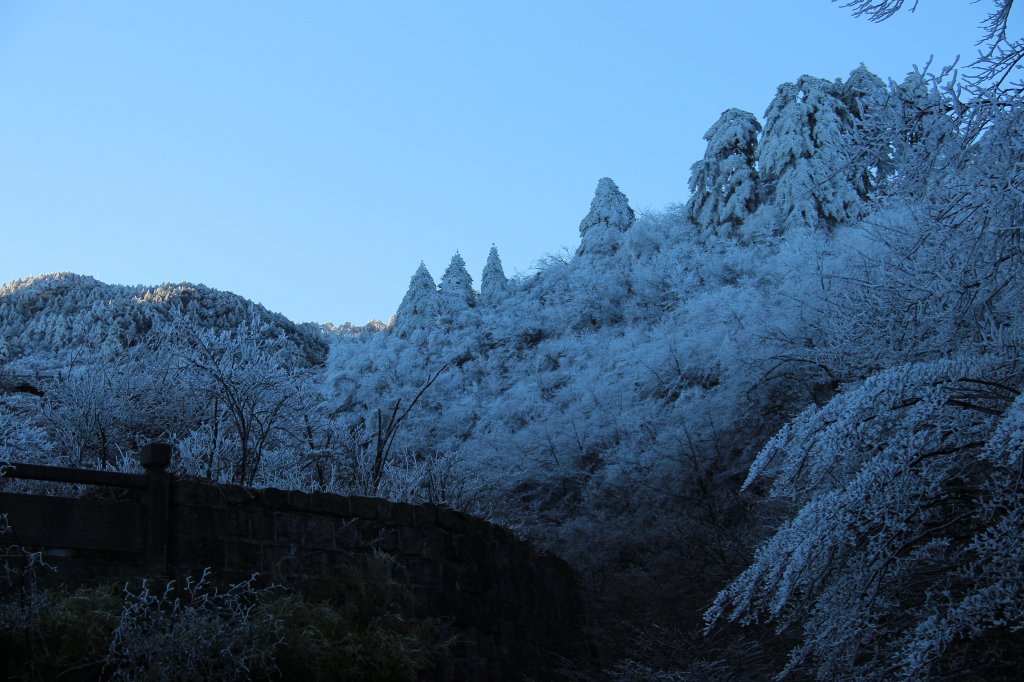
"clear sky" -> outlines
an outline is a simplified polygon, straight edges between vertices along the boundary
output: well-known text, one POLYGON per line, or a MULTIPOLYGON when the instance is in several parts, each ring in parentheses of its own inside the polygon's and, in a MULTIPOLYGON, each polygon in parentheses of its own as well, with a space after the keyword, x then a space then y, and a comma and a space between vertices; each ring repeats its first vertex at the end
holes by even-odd
POLYGON ((917 11, 875 25, 826 0, 630 1, 579 0, 298 2, 177 0, 173 2, 2 0, 0 18, 0 282, 47 272, 72 271, 121 285, 190 281, 241 294, 297 321, 363 322, 393 315, 421 259, 438 280, 455 250, 461 252, 477 284, 490 244, 497 245, 507 273, 528 272, 538 258, 578 245, 578 229, 599 177, 612 176, 636 209, 659 209, 686 199, 689 167, 704 152, 703 134, 725 108, 738 107, 762 116, 779 83, 807 74, 843 78, 862 61, 881 77, 900 79, 916 63, 948 64, 958 52, 969 62, 989 0, 924 0, 917 11))

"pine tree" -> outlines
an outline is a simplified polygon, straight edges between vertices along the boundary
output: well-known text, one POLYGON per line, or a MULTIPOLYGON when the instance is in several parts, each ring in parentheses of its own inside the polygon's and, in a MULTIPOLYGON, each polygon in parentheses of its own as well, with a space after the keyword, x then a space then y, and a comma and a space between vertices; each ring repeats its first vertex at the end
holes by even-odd
POLYGON ((508 293, 509 285, 496 246, 492 245, 481 278, 481 289, 480 296, 482 304, 493 306, 503 300, 508 293))
POLYGON ((852 164, 850 175, 851 182, 862 199, 868 199, 889 185, 895 170, 895 161, 893 153, 895 146, 894 136, 899 134, 899 115, 897 103, 884 82, 862 64, 853 71, 839 93, 851 116, 853 132, 849 139, 852 164))
POLYGON ((935 187, 935 172, 949 165, 950 157, 958 152, 959 136, 954 122, 947 113, 948 104, 925 74, 916 70, 907 75, 903 82, 894 88, 894 101, 899 110, 893 138, 894 158, 897 170, 894 180, 902 193, 919 198, 935 187))
POLYGON ((423 328, 431 325, 435 322, 438 312, 438 294, 436 285, 425 265, 422 261, 411 279, 409 287, 396 313, 394 327, 400 335, 404 335, 416 328, 423 328))
POLYGON ((581 222, 579 227, 581 242, 577 250, 577 256, 590 255, 611 255, 617 251, 621 243, 621 235, 632 226, 635 220, 635 213, 629 205, 627 198, 610 178, 602 178, 599 182, 588 214, 581 222))
POLYGON ((438 289, 438 303, 440 316, 447 322, 452 322, 464 312, 470 308, 475 307, 477 295, 472 286, 472 279, 466 268, 464 260, 457 251, 441 279, 438 289))
POLYGON ((786 227, 822 225, 829 228, 860 216, 864 210, 862 198, 850 178, 853 166, 847 152, 847 137, 852 128, 852 116, 838 95, 837 86, 829 81, 804 75, 794 83, 780 84, 775 98, 766 112, 764 130, 758 149, 758 166, 771 198, 782 217, 786 227))
POLYGON ((723 235, 733 232, 757 207, 759 196, 757 171, 755 167, 757 138, 761 125, 752 114, 738 109, 727 109, 703 137, 708 143, 704 158, 691 166, 691 177, 689 185, 691 196, 687 204, 687 213, 691 221, 701 230, 723 235))

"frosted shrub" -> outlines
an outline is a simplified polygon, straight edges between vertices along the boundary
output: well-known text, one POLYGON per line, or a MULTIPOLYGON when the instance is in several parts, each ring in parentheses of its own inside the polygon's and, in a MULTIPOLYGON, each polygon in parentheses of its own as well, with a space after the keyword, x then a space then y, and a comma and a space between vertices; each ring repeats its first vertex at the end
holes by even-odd
MULTIPOLYGON (((4 648, 4 642, 11 634, 25 631, 29 625, 49 604, 48 596, 40 587, 38 578, 40 573, 54 570, 54 567, 46 563, 39 552, 31 552, 15 544, 8 544, 13 539, 13 529, 9 524, 7 515, 0 512, 0 652, 4 648)), ((0 653, 0 670, 5 668, 4 655, 0 653)), ((4 463, 0 461, 0 472, 4 463)))
POLYGON ((684 672, 659 670, 635 660, 628 659, 618 662, 611 672, 612 678, 618 682, 691 682, 694 678, 684 672))
POLYGON ((282 625, 260 602, 270 588, 257 589, 254 577, 221 591, 210 583, 210 574, 208 570, 198 579, 187 578, 179 591, 173 580, 161 591, 153 591, 149 583, 144 580, 138 593, 125 588, 123 609, 103 664, 112 680, 189 680, 208 679, 229 680, 248 679, 252 670, 266 670, 272 668, 274 651, 282 642, 282 625))
MULTIPOLYGON (((457 453, 418 452, 404 448, 393 454, 383 467, 379 482, 374 486, 372 474, 374 451, 367 447, 354 449, 348 458, 340 459, 332 470, 327 490, 340 494, 375 496, 398 502, 443 504, 457 509, 468 510, 476 503, 478 495, 470 475, 464 468, 464 462, 457 453)), ((319 489, 311 481, 307 480, 294 487, 302 489, 319 489)))
POLYGON ((253 487, 274 487, 289 490, 303 490, 307 491, 319 489, 312 477, 312 467, 293 451, 280 449, 268 450, 264 453, 260 471, 253 482, 253 487))
POLYGON ((129 680, 264 680, 273 679, 360 680, 414 680, 445 647, 431 623, 408 616, 411 593, 396 575, 396 563, 387 557, 377 556, 358 566, 339 566, 317 577, 318 590, 323 593, 317 601, 281 587, 257 588, 254 578, 222 589, 214 585, 210 571, 181 585, 172 581, 156 591, 147 580, 120 587, 112 584, 28 593, 19 590, 22 579, 0 583, 0 671, 12 679, 129 680))

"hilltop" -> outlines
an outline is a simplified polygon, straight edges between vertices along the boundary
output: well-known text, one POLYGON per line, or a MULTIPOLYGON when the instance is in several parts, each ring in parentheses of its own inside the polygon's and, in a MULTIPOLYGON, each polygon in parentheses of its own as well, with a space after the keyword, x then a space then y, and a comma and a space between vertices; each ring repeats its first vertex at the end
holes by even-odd
POLYGON ((72 273, 53 273, 16 280, 0 287, 0 360, 7 362, 8 370, 27 373, 52 371, 69 366, 88 349, 126 349, 152 341, 175 315, 183 317, 206 329, 231 330, 256 315, 286 339, 294 363, 306 366, 323 365, 329 349, 329 331, 313 323, 297 324, 239 295, 189 283, 127 286, 106 284, 91 277, 72 273))

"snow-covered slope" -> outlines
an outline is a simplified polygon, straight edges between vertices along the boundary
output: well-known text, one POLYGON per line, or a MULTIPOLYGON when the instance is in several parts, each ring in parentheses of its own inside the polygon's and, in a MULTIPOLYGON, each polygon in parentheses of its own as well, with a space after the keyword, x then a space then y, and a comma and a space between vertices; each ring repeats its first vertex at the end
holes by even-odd
POLYGON ((294 362, 305 365, 323 364, 329 345, 327 334, 315 324, 298 325, 238 295, 188 283, 141 286, 109 285, 87 276, 68 273, 54 273, 17 280, 0 287, 0 358, 12 369, 57 369, 73 362, 74 356, 89 348, 126 348, 143 343, 175 313, 180 313, 202 327, 221 330, 235 328, 255 314, 288 339, 294 362))

